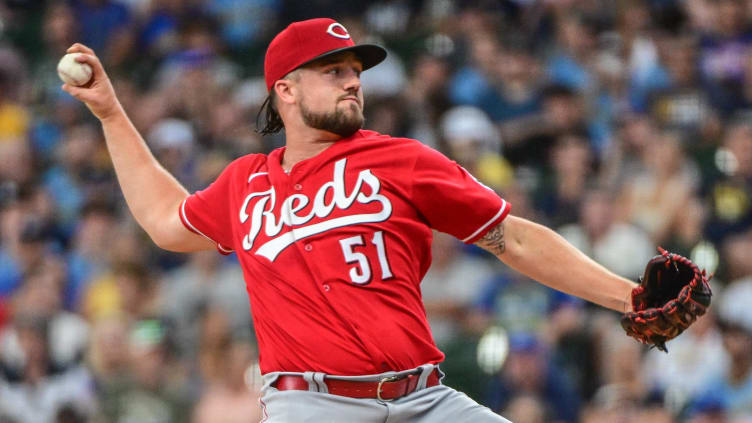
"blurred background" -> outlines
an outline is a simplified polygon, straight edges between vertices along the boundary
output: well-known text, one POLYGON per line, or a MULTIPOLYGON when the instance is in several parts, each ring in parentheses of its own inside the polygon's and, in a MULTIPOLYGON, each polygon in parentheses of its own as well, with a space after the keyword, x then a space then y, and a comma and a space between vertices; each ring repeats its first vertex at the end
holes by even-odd
POLYGON ((191 191, 205 187, 235 156, 268 152, 284 144, 283 136, 261 137, 255 132, 256 113, 266 94, 262 71, 265 48, 273 36, 293 20, 327 16, 340 20, 358 42, 378 42, 391 52, 385 63, 363 74, 368 129, 417 139, 446 153, 513 204, 513 213, 550 226, 596 260, 625 277, 637 279, 658 245, 689 257, 715 274, 713 311, 668 345, 669 355, 647 349, 622 333, 617 314, 550 290, 515 273, 489 255, 445 235, 436 233, 433 265, 421 287, 437 344, 447 353, 445 382, 517 423, 572 422, 752 423, 752 0, 388 0, 348 2, 332 0, 4 0, 0 6, 0 422, 228 423, 259 421, 257 353, 245 288, 235 257, 209 252, 181 256, 158 250, 135 223, 124 205, 97 123, 84 106, 61 91, 55 67, 66 48, 78 40, 94 48, 103 61, 123 105, 159 160, 191 191))

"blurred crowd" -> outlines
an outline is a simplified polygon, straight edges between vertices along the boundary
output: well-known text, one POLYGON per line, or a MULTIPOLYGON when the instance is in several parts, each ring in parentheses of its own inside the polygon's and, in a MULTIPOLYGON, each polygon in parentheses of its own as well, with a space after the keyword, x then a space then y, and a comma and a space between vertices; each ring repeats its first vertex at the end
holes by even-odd
POLYGON ((752 0, 367 0, 6 0, 0 4, 0 423, 91 423, 246 422, 260 420, 257 354, 244 284, 235 257, 209 252, 181 255, 158 250, 128 214, 105 148, 100 127, 84 106, 60 90, 55 64, 74 41, 96 49, 128 114, 162 164, 191 191, 207 186, 235 156, 268 152, 284 144, 282 134, 262 138, 256 131, 256 113, 264 100, 263 57, 270 38, 292 21, 323 16, 338 18, 358 42, 376 42, 391 53, 384 63, 363 74, 367 129, 418 139, 448 155, 513 204, 513 213, 547 225, 602 264, 626 278, 637 279, 658 245, 689 257, 715 274, 712 311, 668 346, 669 354, 647 349, 622 333, 618 315, 532 282, 477 249, 437 232, 432 266, 421 287, 436 342, 447 353, 445 382, 517 423, 573 422, 752 423, 752 185, 752 0))

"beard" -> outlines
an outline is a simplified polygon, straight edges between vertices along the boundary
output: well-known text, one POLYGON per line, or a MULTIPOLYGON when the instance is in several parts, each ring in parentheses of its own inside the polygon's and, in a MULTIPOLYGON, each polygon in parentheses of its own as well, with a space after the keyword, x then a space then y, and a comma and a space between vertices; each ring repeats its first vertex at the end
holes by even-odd
POLYGON ((305 124, 313 128, 330 132, 345 138, 349 137, 363 127, 364 117, 356 105, 350 105, 350 112, 336 107, 333 112, 316 113, 310 110, 305 104, 305 102, 300 103, 301 116, 305 124))

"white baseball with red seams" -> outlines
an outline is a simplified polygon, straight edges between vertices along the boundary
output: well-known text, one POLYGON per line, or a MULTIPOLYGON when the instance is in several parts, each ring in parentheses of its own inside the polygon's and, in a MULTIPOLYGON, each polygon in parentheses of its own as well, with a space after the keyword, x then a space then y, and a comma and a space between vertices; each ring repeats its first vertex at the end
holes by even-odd
POLYGON ((70 85, 79 86, 83 85, 89 82, 93 73, 91 66, 85 63, 80 63, 75 60, 81 53, 71 53, 63 56, 58 64, 57 69, 58 74, 62 81, 70 85))

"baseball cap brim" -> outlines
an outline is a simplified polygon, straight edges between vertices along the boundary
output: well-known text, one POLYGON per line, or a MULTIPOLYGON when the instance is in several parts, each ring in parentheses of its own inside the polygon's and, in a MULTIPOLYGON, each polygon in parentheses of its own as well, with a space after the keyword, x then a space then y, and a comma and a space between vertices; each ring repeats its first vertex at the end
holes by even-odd
POLYGON ((307 65, 321 59, 345 52, 352 51, 360 59, 364 71, 373 67, 379 64, 386 58, 387 54, 386 49, 374 44, 361 44, 357 45, 331 50, 301 64, 296 69, 307 65))

